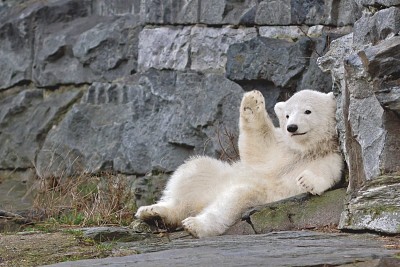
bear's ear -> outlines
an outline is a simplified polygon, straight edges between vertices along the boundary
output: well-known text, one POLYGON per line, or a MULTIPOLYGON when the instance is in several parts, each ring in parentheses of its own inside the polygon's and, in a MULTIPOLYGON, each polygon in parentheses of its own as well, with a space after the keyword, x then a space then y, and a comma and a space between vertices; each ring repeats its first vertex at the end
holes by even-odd
POLYGON ((327 94, 329 100, 329 104, 330 103, 334 106, 336 107, 336 99, 333 93, 334 92, 331 92, 327 94))
POLYGON ((286 103, 284 102, 280 102, 276 103, 276 104, 274 108, 274 110, 279 120, 280 124, 281 126, 284 120, 285 114, 284 115, 284 110, 286 103))

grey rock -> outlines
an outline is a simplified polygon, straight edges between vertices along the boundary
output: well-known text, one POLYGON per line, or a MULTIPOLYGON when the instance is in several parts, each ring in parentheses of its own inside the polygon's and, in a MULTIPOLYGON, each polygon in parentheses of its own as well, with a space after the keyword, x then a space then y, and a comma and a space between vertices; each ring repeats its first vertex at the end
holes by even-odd
POLYGON ((283 39, 289 41, 295 41, 306 35, 310 27, 306 26, 294 26, 261 26, 263 27, 259 27, 259 35, 262 37, 281 39, 283 39))
POLYGON ((129 225, 129 229, 136 233, 152 233, 153 231, 149 225, 144 222, 140 220, 135 220, 129 225))
MULTIPOLYGON (((366 49, 362 45, 352 42, 350 35, 344 37, 332 44, 330 51, 318 61, 323 69, 329 69, 332 73, 334 80, 334 87, 338 95, 338 125, 343 149, 349 169, 349 186, 348 191, 353 193, 350 197, 348 207, 342 215, 341 226, 347 229, 365 229, 390 233, 395 231, 393 225, 397 225, 398 210, 390 208, 386 209, 385 198, 390 197, 384 189, 397 190, 390 180, 380 179, 380 175, 389 175, 399 172, 400 144, 398 140, 400 121, 397 114, 398 100, 398 63, 398 48, 400 39, 396 36, 381 41, 375 46, 370 39, 366 49), (381 208, 385 211, 381 216, 376 210, 381 208), (372 192, 382 195, 382 199, 376 196, 372 192), (382 200, 382 207, 376 203, 382 200), (367 187, 363 187, 366 183, 367 187)), ((398 206, 399 200, 393 199, 393 205, 398 206)))
POLYGON ((0 89, 7 88, 17 84, 26 83, 32 80, 33 59, 35 54, 34 47, 34 43, 36 39, 36 32, 43 28, 55 23, 65 23, 81 17, 87 16, 90 11, 90 5, 89 1, 69 0, 59 0, 55 1, 36 1, 29 4, 16 4, 9 8, 4 16, 0 16, 0 38, 2 41, 0 44, 0 89))
POLYGON ((308 65, 306 65, 305 69, 299 81, 297 86, 297 90, 311 89, 327 93, 332 91, 332 76, 328 73, 324 73, 319 67, 317 63, 318 58, 326 53, 327 47, 329 47, 329 43, 328 40, 332 40, 338 37, 333 34, 327 34, 323 33, 321 37, 317 38, 313 38, 313 47, 310 57, 309 55, 308 65))
POLYGON ((268 1, 261 1, 257 9, 256 13, 255 22, 260 25, 287 25, 291 24, 291 0, 286 0, 278 2, 274 1, 266 0, 268 1))
POLYGON ((163 191, 167 182, 169 175, 164 173, 151 173, 144 176, 138 177, 133 181, 132 186, 132 191, 135 197, 136 202, 134 206, 139 207, 153 204, 160 199, 162 191, 163 191))
POLYGON ((30 168, 23 171, 9 170, 0 170, 0 209, 6 209, 11 212, 16 212, 21 211, 28 210, 32 207, 33 201, 33 196, 32 192, 34 187, 34 183, 36 180, 36 174, 34 169, 30 168))
POLYGON ((49 266, 119 266, 123 265, 158 266, 263 266, 313 266, 351 264, 355 262, 369 262, 374 259, 393 257, 398 251, 385 249, 377 238, 371 235, 328 234, 305 231, 300 232, 280 232, 258 235, 224 236, 201 239, 175 239, 170 242, 158 243, 154 246, 148 245, 141 246, 136 244, 135 249, 142 253, 129 256, 59 263, 49 266))
POLYGON ((199 18, 199 22, 211 25, 216 24, 218 25, 223 24, 231 24, 235 25, 240 24, 254 24, 257 5, 259 1, 255 0, 232 1, 202 0, 199 9, 200 16, 199 18))
POLYGON ((300 25, 304 24, 309 25, 334 25, 339 26, 352 25, 357 18, 361 16, 361 12, 357 5, 352 0, 336 1, 320 1, 314 0, 308 1, 286 0, 277 2, 273 0, 262 0, 258 6, 256 13, 255 22, 260 25, 288 25, 292 24, 296 25, 300 25))
POLYGON ((251 224, 244 220, 240 220, 242 221, 239 221, 229 228, 223 235, 252 235, 257 233, 255 231, 251 224))
POLYGON ((362 9, 356 4, 354 0, 342 0, 340 1, 329 1, 328 5, 325 9, 327 14, 327 18, 326 25, 335 25, 340 27, 348 25, 353 25, 362 15, 362 9))
POLYGON ((400 0, 355 0, 355 1, 358 5, 367 7, 370 6, 374 7, 377 6, 386 6, 384 7, 396 6, 400 5, 400 0))
POLYGON ((400 87, 395 86, 393 87, 386 87, 381 90, 376 92, 376 96, 381 105, 385 108, 393 111, 398 115, 400 116, 400 87))
POLYGON ((0 232, 4 232, 17 231, 21 229, 23 225, 29 225, 33 223, 29 218, 26 218, 18 214, 14 213, 4 210, 0 209, 0 232))
POLYGON ((193 27, 191 34, 192 35, 191 44, 191 70, 208 72, 212 71, 221 73, 224 72, 227 60, 227 51, 231 44, 249 40, 257 36, 257 32, 255 28, 243 28, 235 29, 227 27, 224 27, 220 29, 199 27, 193 27))
POLYGON ((169 0, 167 1, 152 0, 148 1, 142 1, 142 12, 144 16, 144 22, 151 24, 185 24, 183 25, 203 23, 210 25, 220 25, 231 24, 235 25, 242 24, 254 24, 255 11, 258 3, 258 0, 248 0, 237 2, 238 1, 192 0, 187 1, 179 0, 169 0))
POLYGON ((368 73, 372 78, 385 78, 386 80, 390 80, 395 79, 400 71, 400 67, 398 63, 400 62, 400 39, 399 35, 394 37, 383 41, 377 45, 365 49, 365 57, 361 56, 363 67, 368 73))
POLYGON ((151 24, 195 24, 199 22, 199 18, 200 0, 147 0, 145 1, 141 1, 142 9, 142 14, 144 17, 144 22, 151 24))
POLYGON ((36 42, 37 50, 34 62, 34 68, 33 79, 40 86, 55 86, 61 84, 77 84, 88 83, 96 81, 110 81, 130 74, 136 72, 137 60, 137 45, 140 28, 137 18, 129 16, 129 17, 114 18, 110 17, 91 17, 75 20, 70 23, 54 24, 50 25, 40 33, 36 42))
POLYGON ((344 206, 344 199, 346 193, 344 189, 338 189, 331 191, 329 191, 320 196, 312 196, 305 194, 272 203, 252 209, 243 214, 243 219, 250 222, 254 230, 257 234, 266 233, 273 231, 285 231, 299 229, 304 229, 323 228, 327 226, 332 227, 339 224, 340 215, 344 206), (301 205, 301 209, 297 208, 301 205))
POLYGON ((352 100, 349 106, 349 118, 353 136, 360 146, 362 150, 365 178, 368 180, 375 178, 380 174, 380 157, 384 147, 386 135, 386 132, 383 125, 383 115, 384 111, 375 96, 352 100))
POLYGON ((386 9, 381 10, 372 15, 370 13, 366 13, 358 20, 354 24, 354 43, 360 45, 377 44, 381 40, 387 39, 392 37, 400 32, 400 7, 391 7, 386 9))
POLYGON ((0 39, 2 40, 0 43, 0 89, 7 88, 18 83, 22 83, 31 79, 32 59, 32 54, 31 47, 34 37, 32 33, 32 29, 27 29, 30 27, 29 24, 23 21, 17 21, 17 22, 5 24, 0 26, 0 39))
POLYGON ((133 241, 142 240, 147 237, 147 233, 138 233, 126 227, 94 227, 90 228, 85 228, 77 229, 83 232, 84 237, 93 239, 94 241, 101 242, 110 241, 129 242, 133 241))
POLYGON ((146 28, 140 33, 139 42, 139 57, 138 62, 140 70, 144 71, 150 68, 179 70, 190 69, 205 72, 211 71, 216 72, 224 72, 226 61, 226 53, 230 45, 241 40, 248 40, 256 36, 257 32, 254 28, 240 29, 234 29, 226 27, 220 28, 213 28, 197 26, 188 26, 186 27, 168 27, 146 28))
POLYGON ((228 78, 234 80, 267 80, 273 82, 275 86, 284 87, 290 87, 296 82, 297 78, 302 72, 308 62, 307 58, 310 54, 311 41, 307 38, 304 38, 295 43, 281 40, 259 37, 246 42, 234 44, 229 47, 227 55, 228 58, 226 70, 228 78))
POLYGON ((96 83, 90 87, 79 104, 75 104, 58 126, 50 131, 37 158, 37 167, 40 175, 54 174, 58 176, 64 173, 91 172, 107 169, 111 169, 128 174, 144 174, 153 169, 167 172, 171 172, 188 157, 195 154, 217 155, 220 148, 216 135, 220 122, 224 123, 228 128, 237 131, 237 115, 235 111, 239 105, 242 92, 241 87, 219 75, 150 70, 146 74, 135 75, 129 82, 114 84, 96 83), (188 99, 197 99, 194 103, 188 99), (210 137, 213 141, 207 142, 210 137))
POLYGON ((151 28, 147 27, 140 32, 139 39, 139 43, 138 68, 143 71, 153 68, 160 69, 166 69, 183 70, 189 66, 190 62, 190 57, 189 53, 190 47, 190 37, 191 27, 163 27, 151 28))
POLYGON ((350 181, 349 188, 356 188, 358 183, 362 183, 364 178, 360 173, 357 177, 357 169, 358 161, 350 161, 349 156, 353 151, 349 147, 350 145, 349 140, 351 140, 349 131, 348 122, 348 112, 349 100, 348 96, 345 92, 346 84, 345 76, 344 59, 354 53, 353 44, 353 33, 351 33, 335 40, 331 43, 329 51, 323 56, 317 59, 317 64, 323 71, 331 73, 333 84, 333 89, 335 93, 337 102, 337 109, 336 113, 337 127, 339 135, 339 139, 344 156, 349 168, 350 181))
MULTIPOLYGON (((138 0, 92 0, 92 12, 97 15, 104 16, 122 16, 131 14, 140 15, 141 9, 141 3, 144 1, 138 0)), ((146 1, 146 3, 148 2, 150 1, 146 1)))
POLYGON ((339 227, 340 229, 353 230, 370 230, 387 233, 394 234, 400 233, 399 224, 400 226, 400 209, 399 205, 400 201, 398 193, 400 189, 400 176, 381 176, 369 182, 363 187, 346 203, 346 207, 341 216, 339 227))
POLYGON ((5 98, 0 101, 0 169, 22 169, 34 167, 35 158, 41 147, 45 139, 47 134, 74 102, 78 100, 81 95, 80 90, 72 90, 61 92, 56 92, 45 95, 45 90, 37 89, 27 89, 15 95, 11 95, 5 98))

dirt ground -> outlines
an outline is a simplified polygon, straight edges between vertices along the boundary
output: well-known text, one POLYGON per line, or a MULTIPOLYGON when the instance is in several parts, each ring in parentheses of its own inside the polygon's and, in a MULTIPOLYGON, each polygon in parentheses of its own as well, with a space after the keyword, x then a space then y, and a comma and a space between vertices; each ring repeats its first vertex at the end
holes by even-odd
MULTIPOLYGON (((103 258, 111 255, 122 256, 121 251, 115 252, 113 244, 96 243, 91 240, 82 238, 71 233, 59 232, 50 233, 28 232, 29 233, 5 234, 0 234, 0 266, 19 266, 23 267, 50 264, 60 262, 84 259, 103 258)), ((125 251, 123 255, 135 254, 135 251, 125 251)))

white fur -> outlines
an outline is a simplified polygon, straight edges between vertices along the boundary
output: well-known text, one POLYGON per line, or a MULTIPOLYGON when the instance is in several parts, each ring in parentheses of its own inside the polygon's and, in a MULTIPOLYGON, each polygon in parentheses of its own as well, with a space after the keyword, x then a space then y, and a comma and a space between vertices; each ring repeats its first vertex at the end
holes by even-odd
POLYGON ((264 98, 260 92, 254 91, 245 94, 240 107, 240 125, 239 146, 241 161, 231 164, 207 157, 195 157, 181 165, 171 177, 160 201, 156 204, 139 208, 135 216, 146 221, 159 217, 171 228, 182 226, 190 233, 197 237, 215 236, 223 233, 240 218, 242 212, 253 206, 264 204, 306 192, 320 195, 340 180, 343 161, 339 153, 335 125, 335 100, 332 93, 328 94, 303 89, 287 101, 276 104, 275 111, 280 121, 280 128, 275 128, 265 109, 264 98), (296 132, 290 133, 286 127, 291 124, 299 126, 296 132), (306 109, 312 112, 305 115, 306 109))

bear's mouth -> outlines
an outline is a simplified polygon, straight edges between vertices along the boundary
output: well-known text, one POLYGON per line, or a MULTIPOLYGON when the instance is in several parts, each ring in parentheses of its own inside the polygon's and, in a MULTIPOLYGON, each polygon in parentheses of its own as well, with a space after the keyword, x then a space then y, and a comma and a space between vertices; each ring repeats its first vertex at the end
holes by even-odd
POLYGON ((295 136, 304 135, 308 132, 303 132, 305 133, 293 133, 292 136, 295 136))

